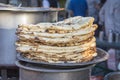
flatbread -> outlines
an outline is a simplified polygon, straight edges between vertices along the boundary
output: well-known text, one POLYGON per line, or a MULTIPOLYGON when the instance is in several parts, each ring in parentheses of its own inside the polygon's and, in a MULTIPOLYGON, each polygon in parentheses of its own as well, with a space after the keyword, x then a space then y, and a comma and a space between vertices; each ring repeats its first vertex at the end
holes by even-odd
POLYGON ((96 40, 94 36, 95 30, 96 30, 98 26, 95 24, 93 24, 94 20, 94 18, 90 17, 86 17, 76 16, 78 17, 73 17, 66 19, 65 20, 53 23, 47 23, 31 24, 20 24, 17 29, 16 32, 17 38, 18 36, 18 40, 16 43, 16 50, 26 58, 37 61, 47 62, 52 63, 75 63, 86 62, 91 60, 97 55, 96 50, 96 40))
POLYGON ((40 44, 36 45, 29 45, 16 43, 17 46, 19 46, 15 49, 21 52, 33 52, 31 51, 36 52, 40 52, 53 53, 58 53, 67 52, 80 51, 78 52, 83 51, 85 50, 91 46, 92 48, 92 46, 96 46, 95 39, 94 37, 91 41, 81 45, 77 46, 63 47, 47 46, 45 45, 38 45, 40 44))
POLYGON ((50 43, 54 44, 59 43, 65 43, 78 41, 80 41, 78 42, 83 41, 88 39, 94 35, 94 33, 90 33, 85 35, 79 36, 74 36, 63 38, 50 38, 44 37, 36 36, 25 34, 19 35, 18 38, 23 41, 31 41, 29 42, 33 41, 45 43, 50 43))
POLYGON ((82 52, 78 52, 77 54, 73 52, 73 53, 66 54, 68 53, 64 54, 66 53, 62 54, 51 54, 41 53, 43 52, 39 53, 22 53, 23 56, 28 58, 29 59, 37 61, 42 61, 52 63, 67 63, 65 62, 70 63, 74 63, 85 62, 89 61, 98 54, 94 52, 96 52, 95 49, 91 48, 87 49, 86 51, 82 52))
POLYGON ((66 19, 63 21, 62 21, 55 23, 40 23, 35 25, 31 24, 32 25, 28 24, 20 24, 18 28, 19 29, 23 29, 24 27, 24 31, 25 30, 28 31, 26 30, 35 31, 39 31, 37 32, 41 31, 45 32, 47 29, 62 30, 66 30, 70 31, 74 30, 78 30, 89 25, 90 26, 93 24, 94 20, 94 18, 90 17, 86 17, 76 16, 78 17, 74 17, 67 19, 66 19))

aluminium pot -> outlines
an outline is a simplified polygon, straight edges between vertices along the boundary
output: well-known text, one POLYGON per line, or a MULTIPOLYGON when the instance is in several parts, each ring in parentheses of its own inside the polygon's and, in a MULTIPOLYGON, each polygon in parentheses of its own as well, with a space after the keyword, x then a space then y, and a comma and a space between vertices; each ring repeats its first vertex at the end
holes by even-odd
POLYGON ((20 71, 19 76, 19 80, 90 80, 91 70, 94 65, 90 65, 85 67, 80 68, 82 67, 79 68, 67 69, 52 68, 48 67, 43 67, 40 65, 36 66, 36 65, 24 62, 18 61, 17 60, 16 64, 19 68, 19 73, 20 71))
POLYGON ((120 80, 120 72, 113 72, 109 73, 105 76, 104 80, 120 80))
POLYGON ((6 8, 4 7, 0 7, 0 67, 6 67, 15 66, 16 56, 15 44, 14 46, 16 39, 16 34, 15 36, 16 29, 19 23, 20 24, 35 24, 41 22, 52 22, 57 21, 58 13, 57 15, 58 11, 58 10, 39 8, 35 7, 33 8, 27 7, 29 8, 21 7, 20 8, 14 7, 10 7, 6 8))

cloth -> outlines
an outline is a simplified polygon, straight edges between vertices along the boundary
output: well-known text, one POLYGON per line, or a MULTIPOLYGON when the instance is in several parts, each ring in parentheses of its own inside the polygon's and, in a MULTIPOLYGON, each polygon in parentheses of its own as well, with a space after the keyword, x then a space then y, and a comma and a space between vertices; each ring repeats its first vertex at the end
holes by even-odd
POLYGON ((109 69, 112 70, 116 71, 117 70, 116 57, 115 49, 112 49, 108 50, 109 55, 109 59, 107 60, 107 64, 109 69))
POLYGON ((50 7, 56 8, 60 7, 59 6, 58 0, 48 0, 50 4, 50 7))
POLYGON ((106 25, 105 26, 105 31, 107 36, 110 30, 112 30, 114 32, 120 33, 120 0, 107 0, 106 2, 100 11, 99 15, 100 19, 100 22, 98 23, 106 25))
POLYGON ((72 11, 75 17, 76 16, 85 16, 88 8, 86 0, 71 0, 68 6, 68 9, 72 11))
POLYGON ((68 6, 69 6, 71 0, 66 0, 65 8, 66 12, 67 12, 66 17, 71 17, 70 11, 68 6))
POLYGON ((71 0, 66 0, 65 9, 68 10, 68 7, 71 0))
POLYGON ((38 0, 28 0, 31 2, 30 5, 32 7, 38 7, 38 0))
POLYGON ((50 4, 48 0, 43 0, 42 3, 42 7, 47 8, 51 7, 50 6, 50 4))
POLYGON ((16 6, 18 6, 20 2, 20 0, 9 0, 9 4, 16 6))
POLYGON ((99 21, 98 20, 98 16, 99 18, 98 14, 99 16, 99 9, 96 7, 100 4, 100 0, 87 0, 88 8, 88 16, 94 17, 95 18, 95 22, 99 21))
POLYGON ((43 0, 41 1, 42 3, 42 7, 47 8, 51 8, 49 7, 55 8, 59 8, 60 7, 58 1, 56 0, 43 0))

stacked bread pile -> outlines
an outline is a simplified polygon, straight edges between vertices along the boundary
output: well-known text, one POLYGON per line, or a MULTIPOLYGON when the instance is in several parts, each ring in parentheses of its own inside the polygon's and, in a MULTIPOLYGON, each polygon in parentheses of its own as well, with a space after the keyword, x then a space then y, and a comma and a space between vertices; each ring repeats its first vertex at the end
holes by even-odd
POLYGON ((65 20, 54 23, 40 23, 35 25, 23 24, 19 25, 18 29, 17 30, 17 35, 19 40, 16 43, 17 47, 16 50, 21 53, 24 57, 29 59, 39 61, 53 63, 73 63, 86 62, 91 60, 97 55, 96 50, 96 44, 94 34, 95 29, 96 31, 97 25, 93 24, 94 20, 94 18, 90 17, 86 17, 76 16, 78 17, 74 17, 66 19, 65 20))

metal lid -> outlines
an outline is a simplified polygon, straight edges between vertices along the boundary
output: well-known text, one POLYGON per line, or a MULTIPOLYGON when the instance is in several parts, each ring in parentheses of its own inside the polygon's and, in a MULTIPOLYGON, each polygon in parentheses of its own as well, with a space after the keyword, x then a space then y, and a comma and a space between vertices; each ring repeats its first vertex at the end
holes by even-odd
POLYGON ((0 11, 14 11, 27 12, 40 12, 38 11, 43 12, 57 11, 61 11, 65 9, 61 8, 48 8, 34 7, 0 7, 0 11))

